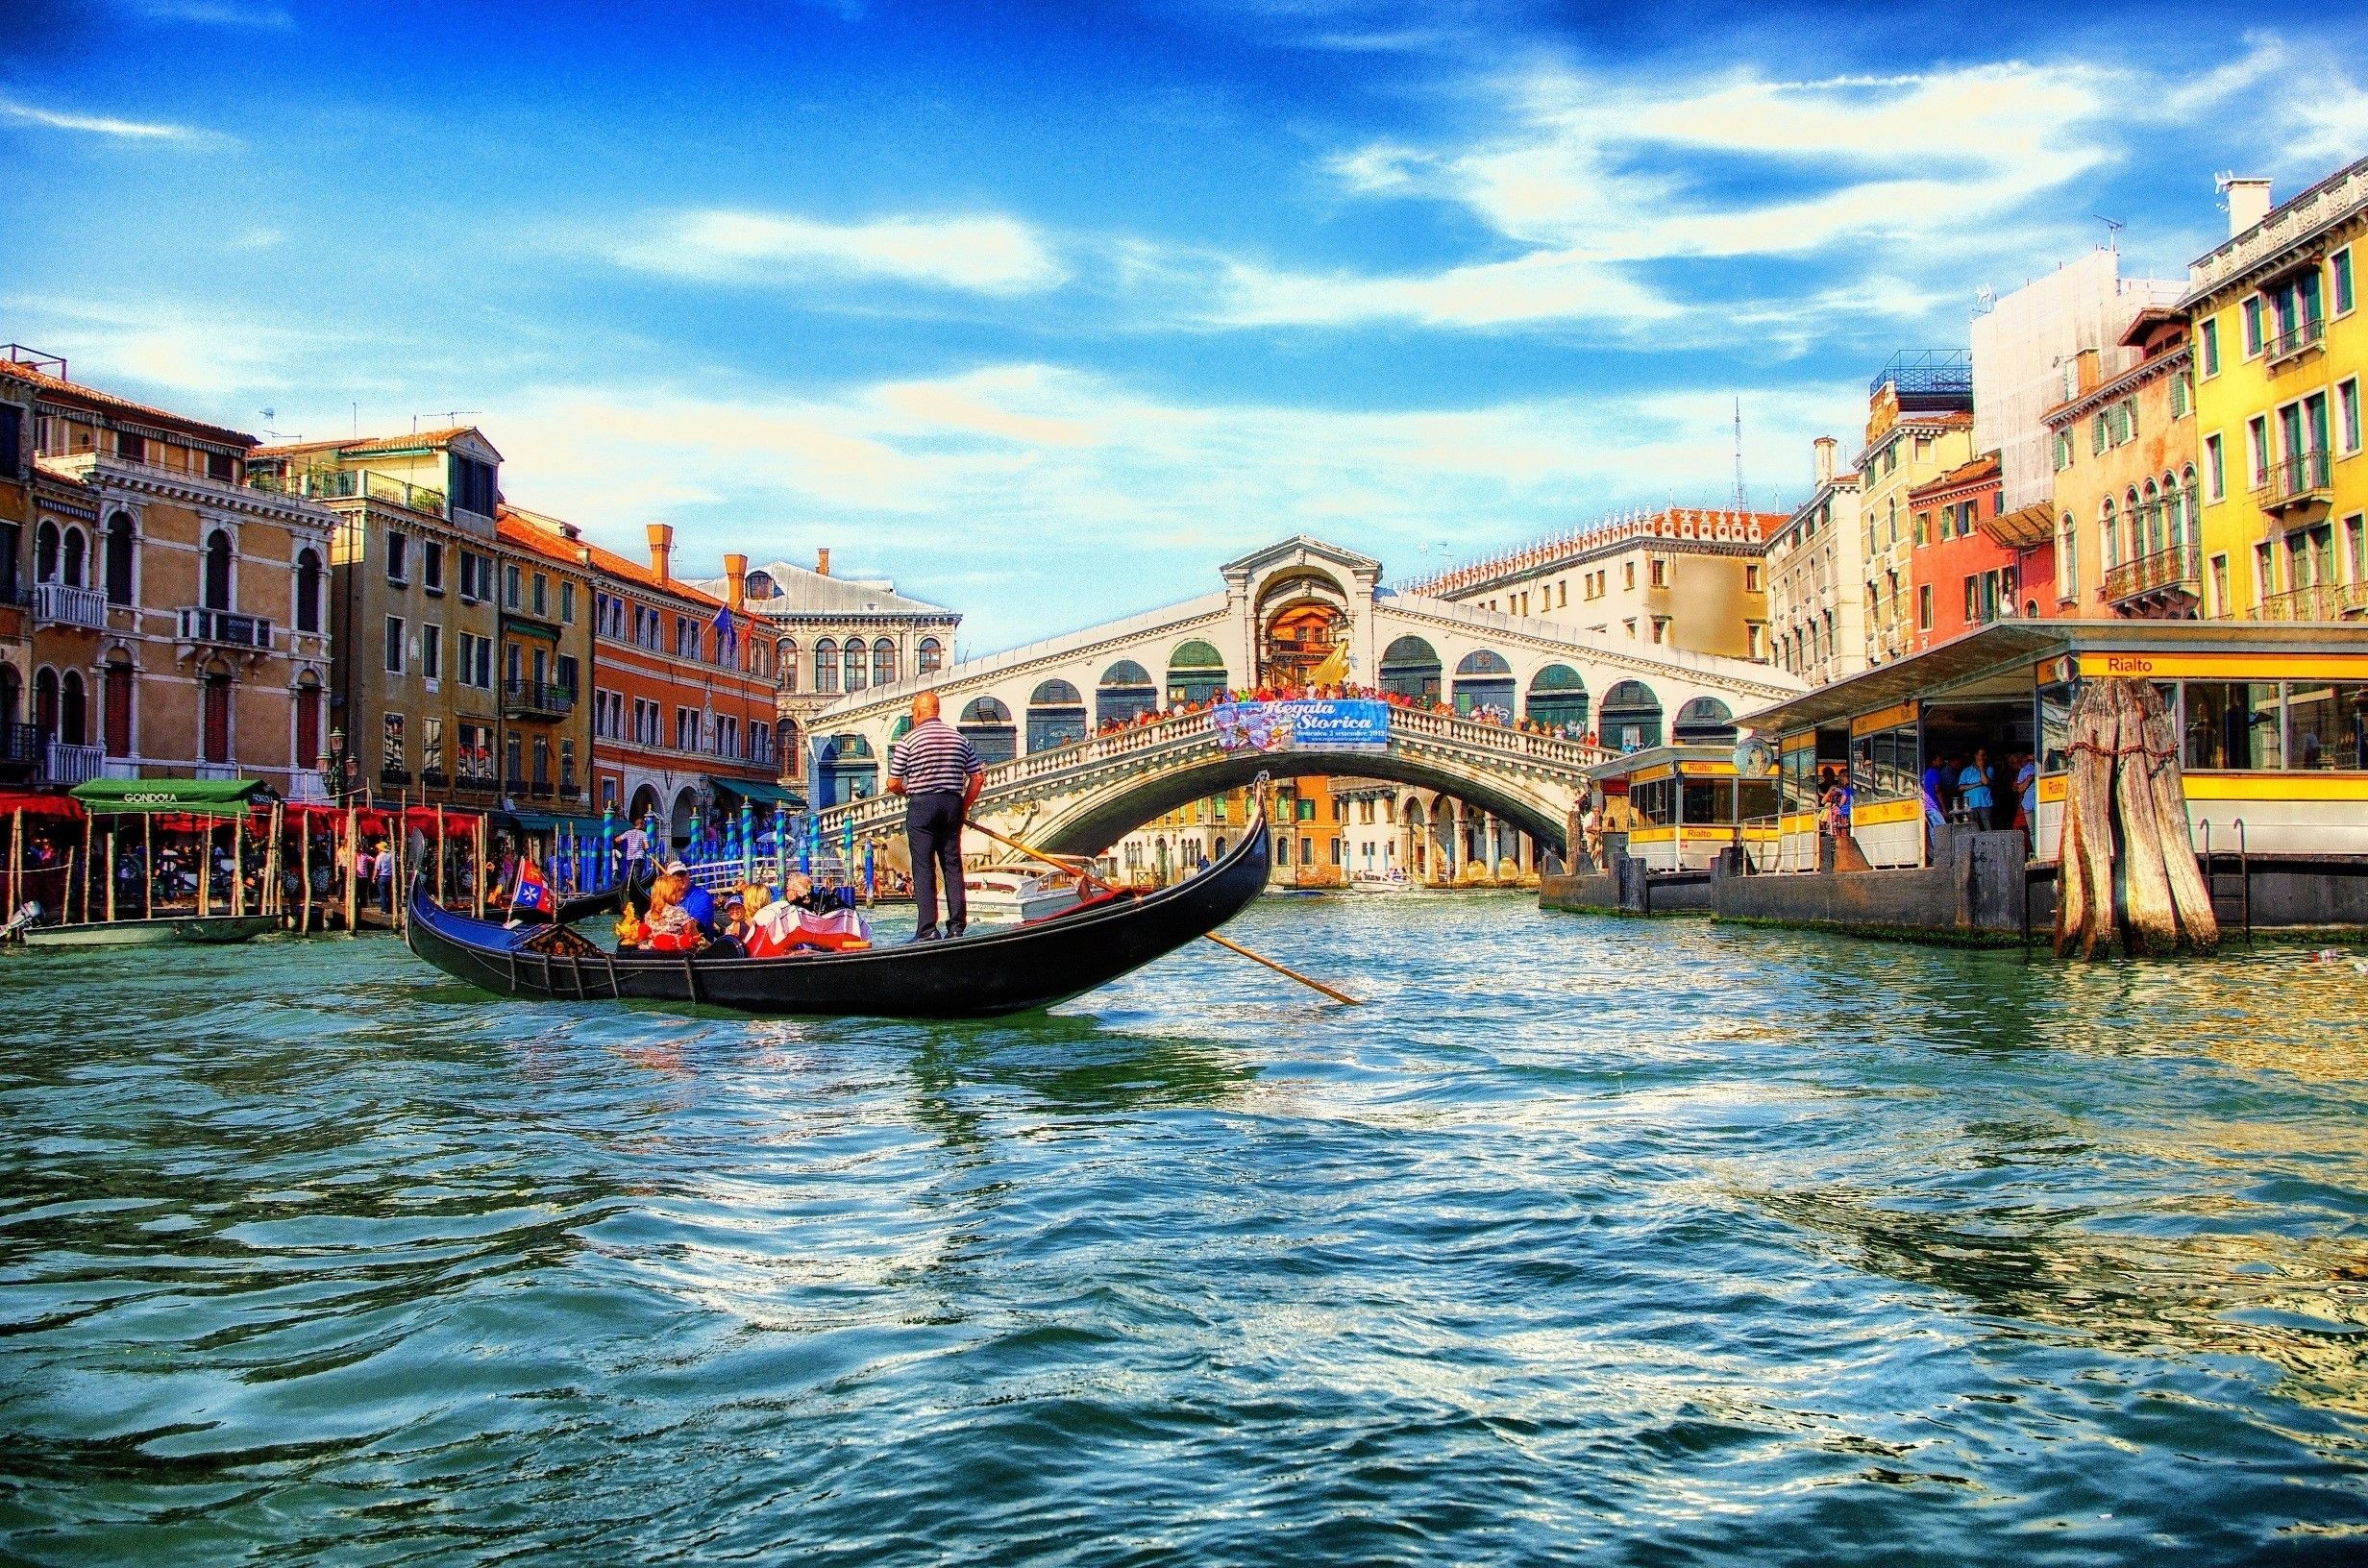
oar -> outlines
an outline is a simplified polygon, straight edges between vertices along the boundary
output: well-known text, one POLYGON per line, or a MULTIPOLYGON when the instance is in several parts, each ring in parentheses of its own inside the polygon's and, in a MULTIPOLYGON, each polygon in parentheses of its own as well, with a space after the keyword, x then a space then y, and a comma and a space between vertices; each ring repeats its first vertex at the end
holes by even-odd
MULTIPOLYGON (((1330 998, 1350 1006, 1363 1005, 1358 999, 1255 952, 1237 943, 1211 932, 1202 934, 1205 939, 1260 964, 1330 998)), ((1110 885, 1081 866, 1073 866, 966 817, 966 824, 995 841, 1026 856, 1080 877, 1093 885, 1107 889, 1110 885)))

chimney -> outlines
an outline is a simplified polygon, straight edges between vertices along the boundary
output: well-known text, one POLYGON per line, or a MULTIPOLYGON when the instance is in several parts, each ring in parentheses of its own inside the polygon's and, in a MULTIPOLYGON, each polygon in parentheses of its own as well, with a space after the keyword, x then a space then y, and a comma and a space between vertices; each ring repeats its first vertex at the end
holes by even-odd
POLYGON ((2265 220, 2271 208, 2271 183, 2267 178, 2238 177, 2232 175, 2219 179, 2218 187, 2226 195, 2231 237, 2243 233, 2265 220))
POLYGON ((1815 477, 1818 483, 1823 484, 1832 481, 1835 477, 1837 465, 1838 440, 1830 436, 1820 436, 1813 443, 1815 454, 1815 477))
POLYGON ((671 554, 674 537, 672 526, 661 523, 654 523, 647 526, 651 569, 662 584, 671 582, 671 554))
POLYGON ((744 608, 746 600, 746 581, 748 563, 746 554, 727 553, 722 557, 728 584, 727 600, 730 608, 736 612, 744 608))
POLYGON ((2093 346, 2080 348, 2075 354, 2073 384, 2070 395, 2076 396, 2084 394, 2097 386, 2102 380, 2102 364, 2101 350, 2093 346))
POLYGON ((818 575, 826 576, 830 576, 830 550, 826 547, 818 548, 816 571, 818 575))

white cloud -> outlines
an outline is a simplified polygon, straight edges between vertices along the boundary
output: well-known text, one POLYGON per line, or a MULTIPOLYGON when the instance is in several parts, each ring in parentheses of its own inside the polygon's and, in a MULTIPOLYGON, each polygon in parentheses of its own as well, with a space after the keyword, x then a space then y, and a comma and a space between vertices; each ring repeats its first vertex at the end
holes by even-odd
POLYGON ((135 121, 110 116, 89 115, 43 109, 9 99, 0 99, 0 118, 49 129, 95 135, 125 140, 188 144, 192 145, 221 142, 230 139, 217 133, 167 123, 135 121))
POLYGON ((705 209, 667 216, 652 224, 650 233, 614 252, 615 260, 636 269, 713 282, 788 284, 852 278, 871 278, 995 295, 1023 295, 1055 287, 1066 279, 1065 269, 1031 227, 1002 216, 897 217, 857 224, 829 224, 800 216, 727 209, 705 209))
POLYGON ((138 8, 140 13, 154 19, 260 31, 283 32, 294 29, 293 18, 284 9, 226 3, 221 0, 145 0, 138 8))

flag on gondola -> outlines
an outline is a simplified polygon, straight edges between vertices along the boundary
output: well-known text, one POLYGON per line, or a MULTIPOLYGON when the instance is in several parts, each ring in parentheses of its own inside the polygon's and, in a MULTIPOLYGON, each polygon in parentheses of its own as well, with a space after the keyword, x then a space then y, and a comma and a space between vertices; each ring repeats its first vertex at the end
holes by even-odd
POLYGON ((517 874, 517 885, 512 903, 514 908, 548 914, 553 912, 554 904, 550 888, 538 863, 530 859, 521 859, 517 874))

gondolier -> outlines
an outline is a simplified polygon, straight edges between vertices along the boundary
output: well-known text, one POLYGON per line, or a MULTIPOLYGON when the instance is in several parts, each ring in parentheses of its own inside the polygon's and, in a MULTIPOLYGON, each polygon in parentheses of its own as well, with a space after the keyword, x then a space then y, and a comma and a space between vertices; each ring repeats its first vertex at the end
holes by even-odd
POLYGON ((937 886, 942 873, 946 894, 946 939, 963 935, 967 921, 961 845, 962 821, 983 787, 983 765, 969 742, 940 718, 940 699, 934 691, 923 691, 912 699, 910 730, 890 748, 886 790, 907 797, 907 829, 917 911, 916 943, 936 940, 942 935, 937 919, 937 886))

